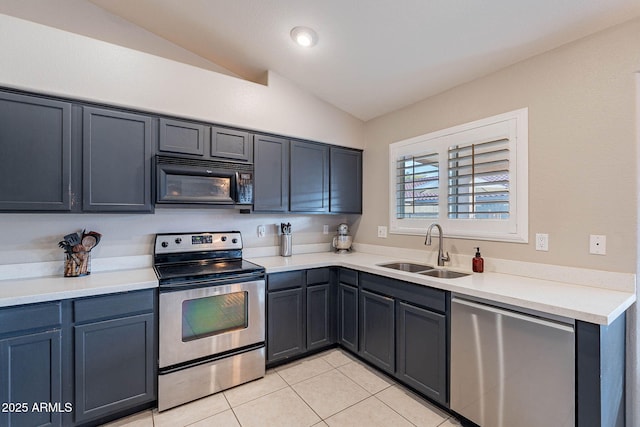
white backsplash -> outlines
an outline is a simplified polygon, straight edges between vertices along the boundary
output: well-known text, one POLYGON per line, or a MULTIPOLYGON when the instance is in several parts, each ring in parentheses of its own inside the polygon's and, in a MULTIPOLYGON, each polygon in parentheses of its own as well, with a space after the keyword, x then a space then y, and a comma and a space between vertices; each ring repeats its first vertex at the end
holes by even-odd
POLYGON ((51 262, 62 262, 65 254, 58 246, 64 235, 84 229, 98 232, 103 235, 99 245, 92 251, 94 270, 100 263, 97 259, 152 255, 155 234, 160 233, 239 230, 242 234, 245 250, 268 255, 277 250, 279 242, 277 233, 281 222, 290 222, 295 246, 318 245, 326 245, 326 251, 330 250, 330 243, 338 224, 355 220, 359 216, 335 215, 251 214, 241 214, 231 209, 156 209, 155 214, 0 214, 0 233, 5 243, 0 249, 0 265, 51 262), (266 236, 258 238, 257 229, 259 225, 266 225, 266 236), (329 225, 329 234, 323 234, 323 225, 329 225))

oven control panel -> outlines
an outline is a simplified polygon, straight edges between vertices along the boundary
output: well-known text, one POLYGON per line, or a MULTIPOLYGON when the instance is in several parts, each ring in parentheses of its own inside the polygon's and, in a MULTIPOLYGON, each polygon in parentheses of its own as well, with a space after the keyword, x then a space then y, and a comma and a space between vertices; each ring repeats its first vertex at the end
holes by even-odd
POLYGON ((157 234, 155 241, 155 254, 159 254, 202 251, 225 250, 235 250, 242 249, 242 239, 240 231, 230 231, 228 232, 208 232, 180 234, 157 234))

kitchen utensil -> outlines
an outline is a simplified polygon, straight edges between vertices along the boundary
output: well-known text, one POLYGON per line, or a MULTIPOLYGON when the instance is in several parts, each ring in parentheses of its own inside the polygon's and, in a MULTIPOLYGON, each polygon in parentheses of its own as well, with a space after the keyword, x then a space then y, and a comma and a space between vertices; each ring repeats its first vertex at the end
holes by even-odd
POLYGON ((80 243, 81 241, 81 235, 78 233, 72 233, 64 236, 64 241, 65 241, 72 247, 80 243))

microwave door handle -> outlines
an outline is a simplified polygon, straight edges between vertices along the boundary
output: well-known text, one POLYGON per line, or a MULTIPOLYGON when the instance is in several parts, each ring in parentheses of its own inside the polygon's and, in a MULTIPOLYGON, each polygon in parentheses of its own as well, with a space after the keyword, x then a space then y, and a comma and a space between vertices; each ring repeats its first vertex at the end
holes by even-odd
POLYGON ((235 178, 235 193, 232 197, 235 203, 239 203, 240 199, 240 175, 238 171, 234 172, 235 178))

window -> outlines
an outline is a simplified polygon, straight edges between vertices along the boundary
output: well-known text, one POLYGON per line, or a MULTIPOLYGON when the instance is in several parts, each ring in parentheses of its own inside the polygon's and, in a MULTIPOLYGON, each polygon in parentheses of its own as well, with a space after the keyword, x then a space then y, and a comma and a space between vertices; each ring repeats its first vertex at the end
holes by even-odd
POLYGON ((413 234, 424 235, 429 224, 437 222, 441 224, 447 237, 471 238, 475 239, 520 242, 526 243, 528 239, 527 142, 528 137, 527 108, 390 144, 390 232, 397 234, 413 234))

